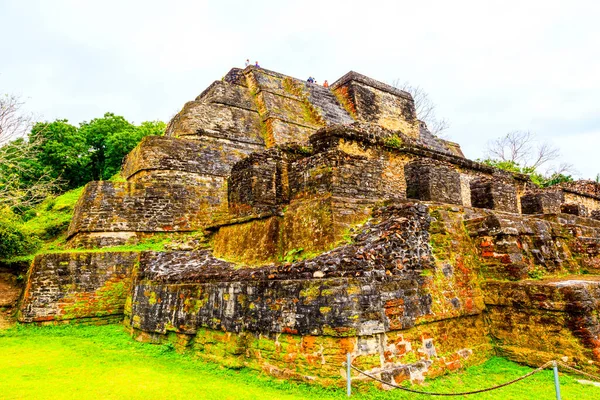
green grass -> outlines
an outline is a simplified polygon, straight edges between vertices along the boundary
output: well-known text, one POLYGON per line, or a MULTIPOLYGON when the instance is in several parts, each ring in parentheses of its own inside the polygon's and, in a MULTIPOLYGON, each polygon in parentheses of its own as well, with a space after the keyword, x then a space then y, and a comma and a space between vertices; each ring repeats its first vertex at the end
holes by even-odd
POLYGON ((50 240, 55 238, 66 231, 72 218, 74 206, 81 195, 83 191, 83 187, 72 190, 54 198, 49 198, 45 200, 37 206, 30 212, 33 216, 24 223, 24 230, 26 233, 33 234, 44 240, 50 240))
POLYGON ((6 261, 10 262, 27 261, 31 261, 35 255, 42 252, 57 251, 64 249, 66 242, 66 235, 69 224, 72 218, 75 205, 80 196, 83 191, 83 186, 56 197, 50 197, 45 200, 33 208, 25 212, 22 216, 18 216, 7 210, 0 214, 0 218, 5 218, 15 221, 19 226, 19 230, 26 235, 32 237, 39 239, 40 245, 34 253, 10 257, 6 261))
MULTIPOLYGON (((120 325, 95 326, 66 325, 46 327, 19 326, 0 332, 0 395, 1 399, 170 399, 344 399, 346 394, 339 388, 326 388, 276 380, 250 370, 229 370, 216 365, 193 360, 190 356, 178 354, 170 346, 143 344, 132 341, 120 325)), ((532 370, 500 358, 493 358, 484 364, 434 380, 423 386, 412 386, 416 389, 445 392, 453 392, 471 390, 504 382, 532 370)), ((553 399, 554 391, 551 371, 545 371, 527 380, 493 392, 467 397, 473 399, 553 399)), ((600 388, 578 384, 573 377, 561 374, 561 380, 563 399, 600 399, 600 388)), ((397 390, 388 392, 363 388, 352 397, 356 399, 424 399, 431 397, 407 394, 397 390)))
MULTIPOLYGON (((102 252, 121 251, 143 251, 147 250, 160 251, 165 250, 165 246, 177 239, 181 240, 204 239, 202 232, 194 232, 171 235, 167 234, 152 236, 141 240, 136 244, 132 244, 94 249, 70 249, 66 247, 67 243, 66 238, 68 228, 72 218, 75 205, 83 191, 84 187, 80 187, 56 197, 50 197, 27 212, 22 217, 5 210, 0 214, 0 218, 7 218, 18 223, 20 231, 29 236, 33 236, 40 239, 41 244, 33 253, 10 257, 3 261, 9 262, 32 261, 37 254, 46 253, 102 252)), ((116 181, 116 176, 110 179, 116 181)))

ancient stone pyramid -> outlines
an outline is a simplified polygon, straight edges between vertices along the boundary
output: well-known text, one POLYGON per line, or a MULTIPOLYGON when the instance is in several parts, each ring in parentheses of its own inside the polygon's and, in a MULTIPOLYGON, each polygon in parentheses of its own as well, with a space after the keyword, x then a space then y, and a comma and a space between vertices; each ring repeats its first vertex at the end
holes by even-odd
POLYGON ((122 320, 138 340, 169 341, 204 358, 233 366, 248 366, 279 376, 328 383, 341 382, 339 369, 349 351, 355 365, 389 381, 420 380, 500 354, 533 365, 559 356, 582 368, 596 370, 600 364, 600 327, 597 316, 600 305, 600 185, 588 181, 544 190, 535 187, 526 176, 508 173, 465 159, 458 145, 432 136, 416 114, 412 97, 407 93, 351 71, 328 88, 250 66, 244 70, 234 69, 187 104, 171 121, 164 137, 148 137, 124 159, 121 182, 91 182, 84 190, 68 232, 72 253, 40 254, 32 263, 20 313, 21 322, 122 320), (165 241, 164 250, 139 250, 165 241), (131 249, 113 247, 137 244, 131 249))

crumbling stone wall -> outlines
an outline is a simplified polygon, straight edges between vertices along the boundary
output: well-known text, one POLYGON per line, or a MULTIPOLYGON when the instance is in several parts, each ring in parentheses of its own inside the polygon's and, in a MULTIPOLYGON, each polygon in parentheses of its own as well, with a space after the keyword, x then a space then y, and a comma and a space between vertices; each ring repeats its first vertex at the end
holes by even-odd
POLYGON ((407 197, 427 201, 436 201, 451 204, 463 204, 460 178, 460 174, 449 166, 438 162, 434 162, 430 160, 420 160, 409 163, 405 167, 405 174, 407 185, 407 197))
MULTIPOLYGON (((131 326, 148 340, 156 340, 171 331, 179 335, 195 336, 206 356, 220 356, 215 348, 224 341, 235 341, 238 354, 261 354, 261 359, 239 360, 242 364, 264 368, 273 365, 278 372, 306 377, 315 367, 320 378, 333 378, 330 366, 301 365, 290 371, 288 359, 309 356, 293 346, 280 355, 267 351, 281 340, 280 333, 289 335, 289 343, 305 343, 315 336, 328 337, 334 347, 319 350, 326 364, 334 362, 345 350, 355 354, 357 364, 399 382, 405 379, 421 380, 425 374, 439 373, 488 356, 491 348, 482 328, 482 297, 476 286, 473 271, 467 268, 472 262, 453 250, 436 262, 429 246, 429 226, 431 219, 427 207, 408 203, 404 205, 381 209, 360 231, 351 243, 309 260, 273 266, 237 269, 233 264, 214 258, 208 250, 199 252, 143 253, 131 301, 131 326), (457 328, 461 322, 443 324, 436 322, 453 318, 461 318, 465 329, 472 333, 473 347, 466 346, 466 340, 445 340, 444 332, 457 328), (205 340, 207 330, 235 332, 224 338, 205 340), (434 288, 462 281, 451 297, 434 288), (257 339, 263 348, 255 349, 257 339)), ((446 223, 446 217, 438 214, 436 236, 449 235, 453 222, 446 223)))
POLYGON ((513 213, 519 213, 516 187, 513 177, 507 174, 497 173, 491 176, 479 177, 470 181, 471 195, 471 205, 474 207, 492 209, 513 213))
POLYGON ((533 365, 537 365, 554 358, 559 354, 565 362, 574 363, 581 368, 595 370, 593 366, 600 362, 600 349, 598 345, 600 337, 599 321, 597 317, 600 295, 600 283, 597 277, 581 277, 560 278, 552 281, 505 282, 487 282, 486 287, 486 302, 488 309, 487 314, 491 321, 491 332, 498 341, 499 353, 513 360, 533 365))
POLYGON ((71 237, 78 233, 87 232, 157 232, 192 231, 200 229, 208 222, 219 217, 220 213, 227 213, 227 203, 222 197, 226 191, 222 186, 227 182, 211 181, 205 186, 189 186, 176 183, 156 183, 151 186, 132 182, 90 182, 75 207, 74 216, 67 234, 71 237))
POLYGON ((28 282, 23 297, 19 318, 20 322, 38 322, 94 318, 110 318, 118 320, 122 319, 126 298, 131 289, 131 275, 133 267, 138 259, 138 253, 130 252, 83 252, 79 253, 47 254, 36 256, 29 272, 28 282))

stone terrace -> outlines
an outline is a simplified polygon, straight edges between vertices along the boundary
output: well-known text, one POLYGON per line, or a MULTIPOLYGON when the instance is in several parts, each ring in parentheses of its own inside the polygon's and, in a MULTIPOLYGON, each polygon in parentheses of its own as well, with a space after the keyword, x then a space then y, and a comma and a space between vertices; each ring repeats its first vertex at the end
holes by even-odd
POLYGON ((351 71, 327 88, 258 67, 232 70, 183 107, 169 124, 164 137, 147 137, 126 158, 121 172, 126 182, 91 182, 84 190, 68 232, 72 253, 39 255, 31 265, 19 319, 28 322, 122 318, 137 340, 172 341, 180 349, 232 367, 247 366, 281 377, 341 385, 339 367, 349 352, 355 365, 392 382, 417 381, 485 360, 498 352, 517 361, 533 364, 559 357, 576 366, 597 372, 600 366, 600 326, 596 316, 600 308, 600 184, 581 182, 540 190, 525 176, 506 172, 466 159, 457 144, 435 138, 419 120, 410 94, 351 71), (172 251, 117 252, 109 247, 146 241, 170 238, 172 251), (104 252, 86 251, 104 247, 104 252))

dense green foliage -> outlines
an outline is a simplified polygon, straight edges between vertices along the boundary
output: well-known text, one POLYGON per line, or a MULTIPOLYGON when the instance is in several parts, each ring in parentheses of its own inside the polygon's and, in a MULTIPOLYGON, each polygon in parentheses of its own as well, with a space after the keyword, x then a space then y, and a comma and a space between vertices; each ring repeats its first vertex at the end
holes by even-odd
POLYGON ((66 239, 66 231, 72 217, 74 207, 83 189, 79 188, 56 197, 49 197, 41 203, 21 214, 6 209, 0 212, 0 259, 8 259, 17 256, 25 256, 30 255, 39 250, 51 250, 61 249, 66 239))
MULTIPOLYGON (((187 355, 177 354, 171 345, 153 345, 134 342, 120 325, 94 326, 63 325, 50 327, 19 326, 0 332, 0 375, 6 378, 0 380, 0 390, 3 399, 96 399, 100 398, 121 399, 236 399, 346 399, 344 387, 327 388, 274 379, 247 369, 235 370, 226 369, 218 365, 200 362, 187 355)), ((532 369, 498 358, 494 358, 483 364, 433 380, 422 386, 413 386, 413 389, 448 393, 483 388, 503 383, 528 372, 532 369)), ((514 385, 490 392, 469 396, 470 399, 554 399, 552 371, 547 370, 514 385)), ((578 383, 575 377, 560 374, 562 398, 587 400, 600 398, 600 388, 578 383)), ((413 399, 430 398, 397 390, 389 392, 374 389, 373 384, 353 383, 353 399, 413 399)))
POLYGON ((118 173, 124 157, 147 135, 163 135, 166 125, 159 121, 149 121, 136 125, 119 116, 107 112, 103 117, 84 122, 77 127, 64 120, 35 123, 26 139, 19 138, 0 147, 0 260, 32 254, 45 242, 43 250, 49 244, 62 240, 71 218, 74 205, 81 192, 81 187, 91 180, 106 180, 118 173), (55 197, 69 190, 64 196, 55 197))
POLYGON ((22 205, 42 200, 48 193, 35 190, 28 193, 27 190, 46 182, 54 184, 47 186, 55 194, 82 186, 92 180, 105 180, 118 173, 124 156, 130 152, 140 141, 143 137, 151 135, 163 135, 166 125, 159 121, 148 121, 136 126, 123 117, 107 112, 103 117, 94 119, 89 122, 82 122, 78 128, 65 120, 56 120, 52 122, 39 122, 34 125, 26 140, 22 138, 12 141, 0 148, 0 193, 18 190, 24 193, 22 204, 10 204, 20 210, 28 208, 22 205))
POLYGON ((544 175, 532 167, 523 167, 519 164, 513 161, 504 161, 487 158, 483 160, 477 160, 487 165, 495 167, 506 171, 528 175, 531 179, 533 183, 541 187, 548 187, 565 182, 572 182, 573 180, 572 176, 559 173, 555 173, 548 175, 544 175))
POLYGON ((39 239, 35 235, 31 235, 23 232, 21 222, 15 217, 7 213, 0 214, 0 258, 7 258, 34 252, 40 247, 41 243, 39 239))
POLYGON ((108 179, 119 171, 123 157, 135 147, 143 137, 151 135, 162 135, 166 125, 161 121, 144 122, 138 126, 134 125, 121 116, 117 116, 111 113, 107 113, 101 118, 96 118, 88 122, 81 123, 79 128, 69 124, 67 120, 57 120, 51 123, 45 122, 36 124, 33 128, 29 137, 31 143, 35 143, 39 150, 35 164, 38 174, 46 173, 53 178, 59 178, 63 180, 68 190, 81 186, 90 181, 108 179))

